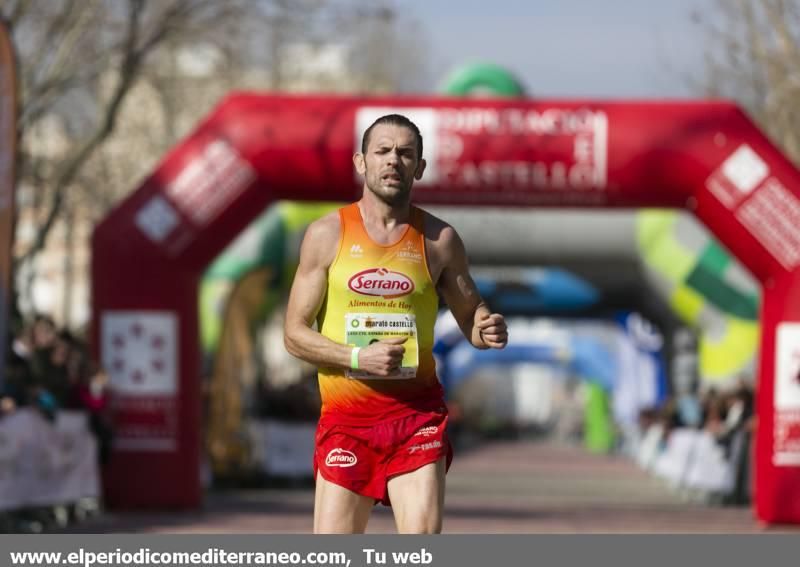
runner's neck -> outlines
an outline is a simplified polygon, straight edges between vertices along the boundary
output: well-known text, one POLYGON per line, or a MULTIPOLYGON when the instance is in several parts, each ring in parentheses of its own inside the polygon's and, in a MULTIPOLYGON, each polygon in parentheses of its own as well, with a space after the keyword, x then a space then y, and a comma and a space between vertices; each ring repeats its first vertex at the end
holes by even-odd
POLYGON ((367 234, 374 242, 384 245, 390 244, 403 238, 411 219, 411 207, 408 203, 400 207, 393 207, 375 198, 371 199, 364 196, 357 204, 360 213, 362 224, 367 234))

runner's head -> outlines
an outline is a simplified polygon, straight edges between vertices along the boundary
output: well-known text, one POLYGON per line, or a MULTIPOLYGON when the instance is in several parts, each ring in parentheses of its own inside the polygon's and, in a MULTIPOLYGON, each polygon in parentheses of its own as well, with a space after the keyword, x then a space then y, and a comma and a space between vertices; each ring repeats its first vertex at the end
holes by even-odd
POLYGON ((421 179, 426 163, 422 156, 422 136, 417 126, 406 117, 398 114, 390 114, 379 118, 365 131, 362 140, 362 152, 354 155, 353 159, 357 171, 365 177, 365 188, 381 200, 393 206, 409 202, 411 189, 415 179, 421 179))
POLYGON ((388 125, 404 127, 410 130, 414 133, 416 140, 417 159, 422 159, 423 153, 423 140, 422 135, 417 125, 404 115, 396 114, 389 114, 380 117, 373 122, 365 131, 362 137, 361 150, 361 154, 366 154, 367 150, 373 130, 378 126, 383 125, 388 125))

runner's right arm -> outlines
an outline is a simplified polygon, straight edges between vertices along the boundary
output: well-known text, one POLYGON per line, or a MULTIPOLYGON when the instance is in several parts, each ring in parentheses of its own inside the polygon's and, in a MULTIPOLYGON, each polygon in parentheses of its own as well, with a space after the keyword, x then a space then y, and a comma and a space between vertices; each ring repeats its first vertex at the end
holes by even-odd
MULTIPOLYGON (((299 264, 290 293, 284 327, 285 335, 284 340, 287 351, 294 356, 320 367, 350 368, 352 347, 334 342, 312 328, 325 298, 328 280, 328 270, 335 259, 341 229, 338 213, 332 213, 309 225, 301 246, 299 264)), ((400 366, 405 348, 395 339, 390 339, 363 348, 358 354, 359 368, 378 376, 388 376, 400 366)))

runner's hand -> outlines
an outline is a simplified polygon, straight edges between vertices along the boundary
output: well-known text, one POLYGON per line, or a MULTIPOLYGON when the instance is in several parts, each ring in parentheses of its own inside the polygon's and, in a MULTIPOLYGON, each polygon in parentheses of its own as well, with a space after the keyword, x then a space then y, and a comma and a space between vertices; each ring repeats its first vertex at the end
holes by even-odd
POLYGON ((405 351, 404 343, 408 340, 408 336, 403 337, 397 337, 381 340, 361 349, 359 353, 359 369, 367 371, 370 374, 378 376, 389 376, 397 372, 401 364, 405 351))
POLYGON ((479 320, 477 320, 475 324, 485 345, 491 348, 501 349, 506 346, 508 339, 507 325, 504 319, 503 315, 495 313, 491 314, 482 313, 479 320))

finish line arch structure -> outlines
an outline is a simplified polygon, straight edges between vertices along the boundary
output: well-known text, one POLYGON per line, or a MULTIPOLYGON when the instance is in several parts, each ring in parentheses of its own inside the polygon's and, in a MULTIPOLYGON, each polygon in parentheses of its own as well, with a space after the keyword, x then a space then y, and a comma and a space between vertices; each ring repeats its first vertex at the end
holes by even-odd
POLYGON ((361 190, 350 160, 364 129, 380 114, 404 112, 422 128, 428 163, 425 178, 415 186, 415 201, 421 204, 526 207, 669 207, 690 209, 764 285, 758 388, 755 509, 758 519, 771 523, 800 523, 800 232, 800 174, 736 106, 725 102, 631 102, 434 98, 370 98, 270 96, 246 93, 231 95, 160 163, 156 170, 97 227, 93 239, 93 333, 99 356, 112 378, 117 436, 113 458, 105 473, 107 504, 122 508, 198 507, 202 501, 201 462, 201 368, 198 323, 198 284, 204 269, 231 240, 270 203, 279 199, 341 201, 357 200, 361 190))

